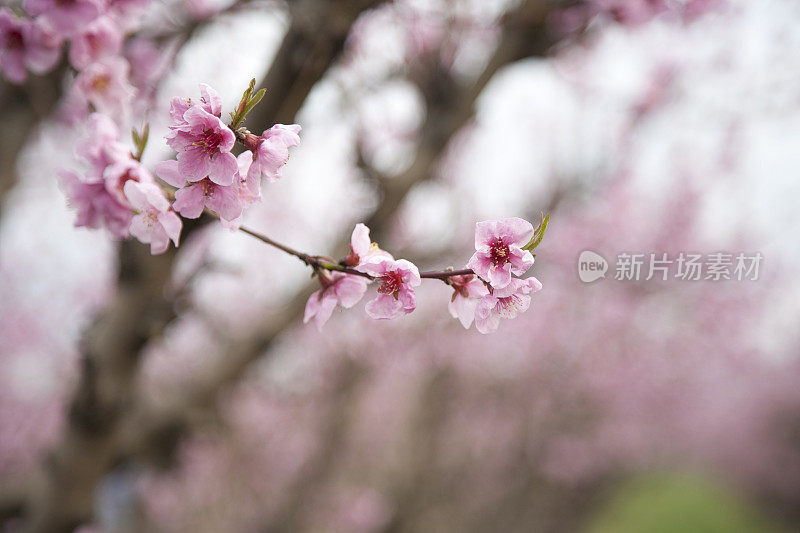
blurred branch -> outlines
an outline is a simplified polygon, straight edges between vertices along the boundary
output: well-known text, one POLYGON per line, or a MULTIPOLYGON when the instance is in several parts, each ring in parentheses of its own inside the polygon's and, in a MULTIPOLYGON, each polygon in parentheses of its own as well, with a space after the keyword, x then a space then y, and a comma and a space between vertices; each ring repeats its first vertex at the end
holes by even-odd
POLYGON ((361 13, 379 4, 381 0, 296 0, 289 4, 291 23, 261 86, 267 90, 266 94, 259 104, 248 117, 248 128, 259 132, 274 123, 291 123, 311 90, 341 53, 352 25, 361 13))
POLYGON ((46 462, 43 481, 33 494, 29 509, 29 530, 45 532, 70 531, 91 517, 96 482, 117 462, 117 431, 133 402, 140 354, 148 339, 164 327, 172 313, 171 303, 164 298, 162 272, 170 267, 175 251, 159 256, 151 256, 146 248, 132 242, 123 242, 120 248, 120 269, 117 295, 105 313, 92 326, 83 340, 80 378, 70 404, 66 427, 46 462))
POLYGON ((12 479, 4 480, 0 487, 0 523, 12 518, 21 515, 26 504, 26 499, 32 487, 33 479, 24 478, 22 479, 12 479))
POLYGON ((0 122, 0 218, 4 209, 3 201, 6 195, 17 182, 17 161, 19 153, 35 131, 39 121, 48 116, 57 103, 61 95, 61 87, 60 82, 66 69, 66 65, 64 62, 45 77, 30 76, 25 85, 18 86, 0 80, 0 107, 3 111, 3 118, 0 122))
POLYGON ((419 510, 431 496, 431 488, 425 482, 426 477, 430 475, 438 457, 438 428, 446 417, 450 382, 453 378, 444 367, 433 371, 427 379, 415 408, 406 450, 405 467, 397 479, 396 485, 391 489, 395 508, 391 520, 382 530, 386 533, 413 530, 409 525, 417 515, 419 510))
POLYGON ((415 186, 434 177, 436 164, 440 159, 450 139, 472 119, 476 100, 493 76, 503 67, 523 58, 544 56, 554 43, 546 26, 547 18, 553 5, 546 0, 527 0, 515 10, 505 15, 502 22, 504 30, 496 50, 481 74, 473 84, 464 87, 443 69, 435 68, 426 75, 417 75, 415 81, 423 96, 427 111, 425 120, 421 128, 417 154, 409 168, 399 175, 380 181, 382 197, 380 206, 365 223, 371 230, 376 239, 383 236, 408 193, 415 186))
POLYGON ((364 369, 351 358, 345 358, 341 367, 337 369, 337 385, 332 395, 327 397, 325 401, 329 403, 328 414, 325 418, 326 422, 322 428, 317 441, 321 444, 318 452, 303 469, 290 488, 286 502, 271 521, 261 529, 266 533, 276 533, 302 531, 301 522, 303 507, 310 499, 310 495, 316 487, 321 486, 324 481, 336 467, 338 454, 344 447, 356 397, 356 391, 359 384, 364 377, 364 369))

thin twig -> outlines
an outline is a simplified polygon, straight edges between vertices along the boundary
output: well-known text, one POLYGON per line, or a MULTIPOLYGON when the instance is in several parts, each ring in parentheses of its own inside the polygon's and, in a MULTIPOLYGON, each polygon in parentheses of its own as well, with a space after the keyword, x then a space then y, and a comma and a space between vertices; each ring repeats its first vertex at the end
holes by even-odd
MULTIPOLYGON (((318 256, 313 256, 296 250, 286 245, 280 243, 261 233, 244 226, 240 226, 239 230, 263 242, 299 259, 306 265, 316 269, 323 269, 331 271, 335 271, 363 277, 373 280, 378 278, 369 274, 357 270, 353 268, 330 262, 318 256)), ((464 275, 474 275, 473 269, 462 269, 460 270, 428 271, 420 273, 420 277, 424 279, 438 279, 445 281, 450 277, 464 275)), ((214 212, 205 211, 211 216, 219 218, 214 212)))

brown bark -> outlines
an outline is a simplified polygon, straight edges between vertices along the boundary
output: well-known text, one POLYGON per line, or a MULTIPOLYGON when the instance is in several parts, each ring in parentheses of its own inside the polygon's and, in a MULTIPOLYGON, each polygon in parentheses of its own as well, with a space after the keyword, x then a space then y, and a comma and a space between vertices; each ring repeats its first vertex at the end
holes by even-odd
POLYGON ((0 80, 0 108, 2 115, 0 122, 0 217, 4 209, 3 201, 6 195, 18 181, 17 170, 17 157, 23 147, 34 133, 40 120, 49 115, 61 96, 60 84, 65 68, 63 64, 45 77, 31 76, 25 85, 17 86, 0 80))

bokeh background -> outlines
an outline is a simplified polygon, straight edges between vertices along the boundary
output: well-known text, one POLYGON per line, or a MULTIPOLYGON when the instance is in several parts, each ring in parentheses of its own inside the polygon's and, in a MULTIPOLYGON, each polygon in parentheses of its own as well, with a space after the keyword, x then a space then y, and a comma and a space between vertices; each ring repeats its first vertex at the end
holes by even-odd
POLYGON ((336 313, 321 333, 301 320, 313 283, 302 263, 242 234, 205 222, 186 227, 180 248, 155 258, 138 242, 115 243, 106 232, 77 228, 55 177, 59 167, 76 168, 75 140, 86 134, 87 107, 75 98, 74 75, 65 57, 51 72, 1 86, 0 171, 0 520, 7 531, 532 532, 768 532, 800 529, 800 374, 797 283, 800 179, 800 6, 792 0, 589 0, 585 1, 375 0, 212 1, 133 2, 123 48, 131 97, 107 103, 123 131, 149 122, 152 136, 143 162, 150 166, 172 155, 164 142, 171 96, 195 96, 199 82, 216 88, 230 112, 251 77, 268 93, 246 124, 257 133, 277 122, 301 124, 302 146, 293 150, 281 181, 264 187, 265 202, 247 210, 245 224, 304 251, 343 257, 354 223, 365 221, 382 247, 425 268, 463 267, 472 252, 474 223, 479 220, 550 213, 550 226, 532 272, 544 285, 529 311, 487 336, 465 329, 446 312, 450 288, 429 280, 418 290, 419 306, 412 315, 384 323, 367 319, 362 305, 336 313), (762 253, 758 280, 688 280, 674 279, 614 280, 614 260, 619 253, 762 253), (585 284, 578 278, 577 258, 584 249, 600 253, 611 263, 606 278, 585 284))

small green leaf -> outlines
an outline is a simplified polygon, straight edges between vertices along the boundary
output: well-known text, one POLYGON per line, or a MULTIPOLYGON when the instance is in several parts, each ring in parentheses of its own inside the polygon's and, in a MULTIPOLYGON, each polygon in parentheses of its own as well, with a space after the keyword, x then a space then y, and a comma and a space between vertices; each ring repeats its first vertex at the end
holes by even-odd
POLYGON ((149 123, 146 123, 144 127, 144 128, 141 139, 141 153, 145 150, 149 137, 150 130, 149 123))
POLYGON ((235 130, 242 122, 246 114, 245 110, 250 100, 256 82, 255 78, 252 78, 247 88, 243 93, 235 113, 231 113, 231 120, 230 127, 235 130))
POLYGON ((521 249, 528 250, 533 250, 540 244, 543 239, 549 220, 549 214, 542 217, 541 221, 539 225, 535 230, 532 239, 521 249))
POLYGON ((142 156, 147 144, 149 137, 149 123, 146 123, 143 129, 141 135, 135 128, 131 130, 132 139, 134 146, 134 152, 133 152, 135 160, 141 161, 142 156))
POLYGON ((242 115, 242 120, 244 120, 249 113, 261 100, 266 93, 266 89, 261 88, 263 89, 259 90, 246 106, 242 115))
POLYGON ((241 112, 245 107, 250 98, 251 95, 254 88, 255 82, 255 78, 253 78, 247 88, 243 93, 242 97, 239 104, 237 108, 237 112, 241 112))

